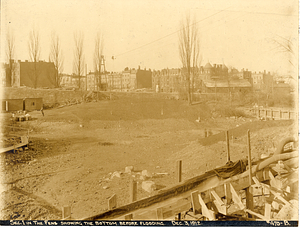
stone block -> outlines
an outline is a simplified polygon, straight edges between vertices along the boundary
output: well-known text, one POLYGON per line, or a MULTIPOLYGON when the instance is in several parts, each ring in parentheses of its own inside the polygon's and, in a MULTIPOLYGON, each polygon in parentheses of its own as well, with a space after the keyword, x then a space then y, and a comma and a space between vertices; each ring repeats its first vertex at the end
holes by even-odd
POLYGON ((125 167, 125 173, 130 173, 134 171, 134 167, 132 166, 127 166, 129 167, 125 167))
POLYGON ((112 178, 116 177, 120 178, 121 176, 120 172, 116 171, 111 175, 111 179, 114 179, 112 178))
POLYGON ((143 181, 142 184, 142 189, 150 193, 152 193, 155 189, 156 191, 156 186, 154 182, 152 181, 143 181))
POLYGON ((143 170, 141 174, 141 175, 149 178, 152 177, 151 173, 146 170, 143 170))

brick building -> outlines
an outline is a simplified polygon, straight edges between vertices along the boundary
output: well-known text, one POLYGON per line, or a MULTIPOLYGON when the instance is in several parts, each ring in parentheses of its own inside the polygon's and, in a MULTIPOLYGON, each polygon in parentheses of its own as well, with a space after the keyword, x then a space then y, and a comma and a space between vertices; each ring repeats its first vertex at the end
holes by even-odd
POLYGON ((52 88, 56 87, 56 70, 53 62, 48 62, 40 61, 36 63, 27 61, 23 62, 20 61, 12 63, 13 68, 13 72, 9 73, 9 67, 6 63, 6 85, 9 86, 19 87, 22 86, 37 88, 41 88, 45 87, 48 88, 52 88))

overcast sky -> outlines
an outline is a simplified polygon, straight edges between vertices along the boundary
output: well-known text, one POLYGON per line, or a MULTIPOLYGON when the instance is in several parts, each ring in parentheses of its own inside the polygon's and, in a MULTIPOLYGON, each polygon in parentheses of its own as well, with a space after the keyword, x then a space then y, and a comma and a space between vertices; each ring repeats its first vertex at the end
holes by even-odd
MULTIPOLYGON (((5 34, 7 27, 11 29, 15 36, 15 48, 16 59, 24 60, 29 59, 28 44, 30 30, 34 28, 39 31, 41 42, 41 55, 40 59, 48 61, 49 57, 51 32, 55 31, 60 37, 64 56, 64 73, 72 73, 74 41, 74 32, 81 30, 84 34, 84 53, 88 70, 93 70, 93 57, 96 33, 101 32, 104 39, 104 53, 106 60, 106 67, 108 71, 121 71, 126 67, 135 68, 139 67, 159 70, 165 68, 174 68, 181 67, 178 51, 178 32, 180 22, 187 12, 196 17, 200 31, 202 63, 204 66, 207 62, 220 64, 224 63, 237 69, 246 68, 253 71, 277 71, 284 74, 290 70, 289 55, 281 50, 274 40, 281 42, 285 39, 292 39, 294 45, 298 44, 298 0, 253 0, 249 1, 233 0, 136 0, 1 0, 1 32, 5 34), (111 56, 116 56, 116 60, 112 60, 111 56)), ((1 45, 5 45, 5 36, 2 35, 1 45)), ((295 56, 298 56, 298 46, 295 46, 295 56)), ((1 61, 5 61, 3 51, 1 61)), ((298 64, 298 60, 293 59, 292 62, 298 64)))

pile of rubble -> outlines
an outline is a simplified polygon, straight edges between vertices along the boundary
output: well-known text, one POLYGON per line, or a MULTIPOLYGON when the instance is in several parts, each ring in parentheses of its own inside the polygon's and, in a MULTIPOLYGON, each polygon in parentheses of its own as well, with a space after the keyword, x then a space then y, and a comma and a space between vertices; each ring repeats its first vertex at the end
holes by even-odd
MULTIPOLYGON (((161 176, 168 175, 170 174, 166 173, 150 173, 149 171, 145 170, 139 171, 135 171, 133 166, 126 166, 124 172, 118 171, 112 172, 114 173, 108 173, 109 177, 103 178, 104 179, 99 181, 102 182, 106 182, 110 181, 114 179, 121 178, 126 175, 131 177, 131 179, 140 183, 143 190, 149 193, 151 193, 158 189, 153 179, 161 176)), ((103 189, 107 189, 110 187, 104 184, 103 189)))

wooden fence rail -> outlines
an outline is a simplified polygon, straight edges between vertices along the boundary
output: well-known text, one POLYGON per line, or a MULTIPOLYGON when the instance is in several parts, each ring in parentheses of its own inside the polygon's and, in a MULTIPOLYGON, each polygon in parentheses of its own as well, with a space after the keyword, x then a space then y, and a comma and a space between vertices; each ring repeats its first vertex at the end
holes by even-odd
POLYGON ((288 110, 269 109, 267 109, 255 108, 250 110, 253 115, 260 119, 266 119, 281 120, 298 119, 298 112, 293 110, 294 111, 288 110))

